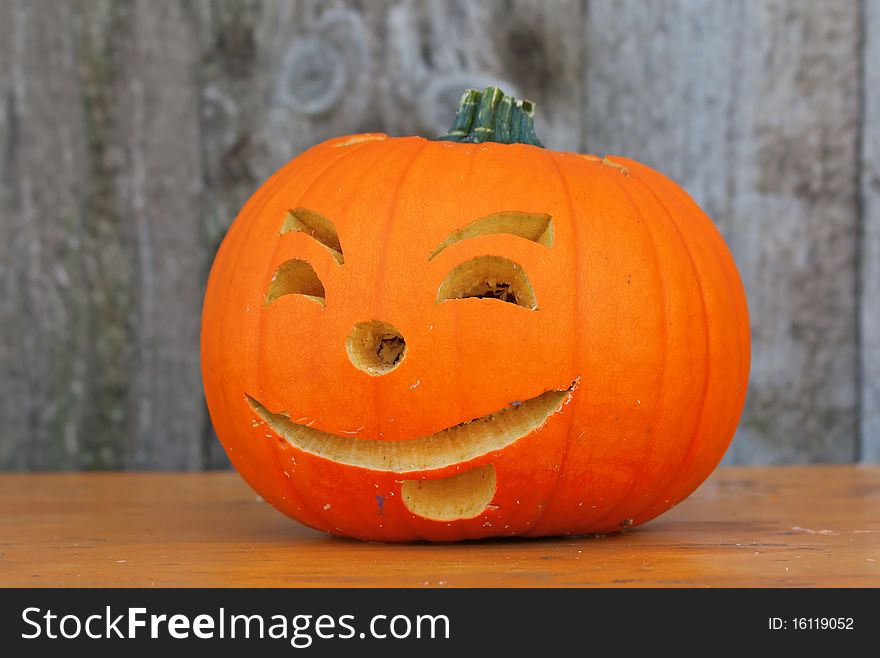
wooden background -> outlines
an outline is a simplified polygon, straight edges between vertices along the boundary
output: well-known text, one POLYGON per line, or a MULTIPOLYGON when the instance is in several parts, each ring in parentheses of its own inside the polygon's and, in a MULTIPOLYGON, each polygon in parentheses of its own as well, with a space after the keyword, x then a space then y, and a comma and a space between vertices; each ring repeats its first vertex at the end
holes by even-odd
POLYGON ((108 1, 0 0, 0 403, 0 469, 207 468, 226 463, 209 427, 200 388, 198 342, 201 294, 213 251, 244 200, 274 169, 307 147, 330 136, 366 130, 432 136, 447 128, 461 89, 493 83, 539 102, 538 133, 551 148, 630 155, 675 177, 716 220, 734 252, 749 293, 754 351, 747 409, 727 461, 739 463, 880 461, 880 0, 589 0, 285 2, 170 0, 108 1))

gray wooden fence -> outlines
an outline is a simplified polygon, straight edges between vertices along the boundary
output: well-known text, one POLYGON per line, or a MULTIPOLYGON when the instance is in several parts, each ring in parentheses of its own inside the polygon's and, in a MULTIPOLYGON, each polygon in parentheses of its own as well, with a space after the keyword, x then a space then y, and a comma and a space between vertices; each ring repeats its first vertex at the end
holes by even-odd
POLYGON ((538 132, 550 148, 630 155, 675 177, 715 219, 735 254, 748 290, 752 319, 753 367, 746 411, 727 461, 741 463, 877 461, 880 457, 880 0, 691 0, 293 1, 287 2, 163 0, 111 1, 0 0, 0 386, 0 469, 200 468, 224 464, 203 408, 198 362, 199 313, 204 282, 214 249, 244 200, 277 166, 329 136, 366 130, 432 136, 447 128, 461 89, 492 83, 539 102, 538 132))

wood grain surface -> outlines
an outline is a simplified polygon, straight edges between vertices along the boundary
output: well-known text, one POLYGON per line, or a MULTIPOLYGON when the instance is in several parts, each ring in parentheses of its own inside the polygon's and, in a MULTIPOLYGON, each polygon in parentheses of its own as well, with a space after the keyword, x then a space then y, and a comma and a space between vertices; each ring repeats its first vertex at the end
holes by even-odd
POLYGON ((880 462, 880 0, 869 0, 865 3, 863 29, 863 94, 860 166, 861 237, 860 280, 860 354, 861 412, 860 416, 862 459, 874 463, 880 462))
POLYGON ((725 459, 730 463, 848 462, 858 458, 857 307, 858 141, 843 137, 857 132, 860 119, 860 80, 859 5, 788 0, 766 2, 663 1, 589 2, 587 44, 585 146, 600 153, 629 154, 670 175, 694 196, 716 222, 732 250, 746 287, 752 326, 753 356, 748 400, 737 437, 725 459))
POLYGON ((291 522, 260 500, 234 473, 184 474, 56 474, 0 476, 0 586, 400 586, 404 587, 537 586, 846 586, 880 586, 880 467, 827 467, 721 468, 693 496, 662 517, 624 534, 599 537, 483 541, 444 545, 371 544, 327 536, 291 522))
POLYGON ((373 0, 219 0, 211 2, 132 0, 0 0, 0 150, 0 470, 151 469, 198 470, 228 463, 210 429, 199 382, 198 325, 204 281, 215 249, 242 203, 271 172, 304 149, 330 136, 367 130, 433 136, 448 128, 461 88, 495 83, 538 102, 538 131, 549 148, 629 155, 676 178, 719 224, 741 269, 750 299, 754 358, 747 408, 728 463, 880 461, 880 57, 880 0, 833 2, 822 0, 513 0, 373 0))

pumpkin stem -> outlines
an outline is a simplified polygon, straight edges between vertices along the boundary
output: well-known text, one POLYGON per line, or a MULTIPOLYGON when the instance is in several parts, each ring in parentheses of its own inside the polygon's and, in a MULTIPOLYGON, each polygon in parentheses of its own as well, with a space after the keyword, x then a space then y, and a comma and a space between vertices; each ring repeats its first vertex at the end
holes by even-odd
POLYGON ((489 141, 506 144, 520 143, 543 147, 535 132, 534 123, 535 103, 528 100, 520 100, 505 94, 497 87, 490 86, 481 91, 471 88, 464 92, 454 121, 449 133, 436 139, 440 141, 451 141, 469 143, 480 143, 489 141))

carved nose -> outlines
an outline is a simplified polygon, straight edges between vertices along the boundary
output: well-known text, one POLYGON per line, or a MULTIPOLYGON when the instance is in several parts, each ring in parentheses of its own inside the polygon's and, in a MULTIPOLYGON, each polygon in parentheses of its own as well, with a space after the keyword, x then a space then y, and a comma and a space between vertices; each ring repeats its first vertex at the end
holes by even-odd
POLYGON ((398 367, 406 355, 406 343, 403 334, 389 323, 374 320, 356 324, 346 339, 346 347, 349 358, 353 365, 360 370, 372 376, 381 376, 398 367))

